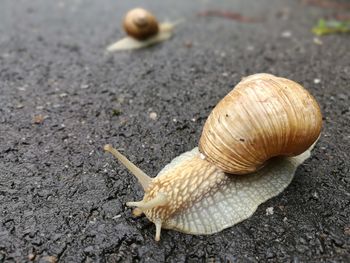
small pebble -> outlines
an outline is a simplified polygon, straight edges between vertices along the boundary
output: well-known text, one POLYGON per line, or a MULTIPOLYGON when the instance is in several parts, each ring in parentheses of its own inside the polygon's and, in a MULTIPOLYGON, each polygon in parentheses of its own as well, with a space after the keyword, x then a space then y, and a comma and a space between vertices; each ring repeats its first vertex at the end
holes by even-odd
POLYGON ((319 199, 319 196, 317 192, 316 191, 312 193, 312 197, 317 200, 319 199))
POLYGON ((113 219, 117 219, 121 217, 121 214, 117 215, 111 218, 113 219))
POLYGON ((283 31, 281 34, 282 37, 285 38, 290 38, 292 35, 291 31, 283 31))
POLYGON ((36 257, 35 254, 31 253, 28 255, 28 260, 33 261, 35 258, 36 257))
POLYGON ((18 87, 18 90, 21 91, 26 91, 26 87, 18 87))
POLYGON ((314 36, 313 41, 316 45, 323 45, 323 43, 320 38, 316 37, 315 38, 314 36))
POLYGON ((314 84, 318 84, 322 81, 320 79, 316 78, 314 80, 314 84))
POLYGON ((268 207, 266 210, 266 215, 273 215, 274 213, 274 208, 272 207, 268 207))
POLYGON ((45 258, 44 256, 40 262, 52 263, 56 263, 58 261, 57 258, 58 257, 52 256, 45 256, 45 258))
POLYGON ((344 234, 350 236, 350 226, 348 226, 344 228, 344 234))
POLYGON ((192 41, 186 41, 184 44, 185 47, 190 48, 194 45, 193 44, 192 41))
POLYGON ((151 112, 149 115, 150 119, 155 120, 157 119, 157 113, 155 112, 151 112))
POLYGON ((36 124, 42 124, 44 122, 45 118, 46 117, 41 114, 37 114, 39 115, 35 115, 33 119, 33 123, 36 124))
POLYGON ((271 259, 275 257, 275 254, 273 252, 269 251, 266 253, 266 257, 269 259, 271 259))

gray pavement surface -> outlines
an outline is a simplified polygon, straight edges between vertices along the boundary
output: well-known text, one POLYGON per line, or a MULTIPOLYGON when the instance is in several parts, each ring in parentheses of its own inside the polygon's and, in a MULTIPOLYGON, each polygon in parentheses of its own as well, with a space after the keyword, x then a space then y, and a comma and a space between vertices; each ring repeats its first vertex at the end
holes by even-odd
POLYGON ((0 262, 160 262, 283 262, 350 262, 350 177, 349 173, 350 135, 350 56, 350 35, 332 35, 319 38, 323 44, 319 45, 310 31, 320 17, 332 15, 340 11, 306 5, 299 1, 276 0, 242 1, 169 1, 95 1, 1 0, 0 9, 0 262), (196 236, 163 230, 160 243, 154 241, 155 226, 145 218, 133 218, 130 209, 125 206, 126 201, 141 199, 143 193, 135 178, 101 149, 106 142, 120 147, 126 155, 149 174, 153 176, 174 157, 196 146, 204 123, 212 108, 244 76, 258 72, 267 72, 292 79, 304 85, 319 101, 324 117, 323 132, 311 158, 299 168, 291 185, 280 195, 262 205, 250 219, 216 234, 208 236, 196 236), (141 51, 106 54, 104 50, 106 46, 124 35, 121 29, 120 20, 125 12, 134 6, 143 6, 153 11, 160 20, 186 19, 176 30, 174 37, 165 43, 141 51), (230 10, 261 19, 260 23, 246 23, 215 17, 198 17, 196 13, 209 9, 230 10), (272 206, 274 213, 267 216, 266 210, 272 206), (157 114, 155 121, 149 117, 152 111, 157 114))

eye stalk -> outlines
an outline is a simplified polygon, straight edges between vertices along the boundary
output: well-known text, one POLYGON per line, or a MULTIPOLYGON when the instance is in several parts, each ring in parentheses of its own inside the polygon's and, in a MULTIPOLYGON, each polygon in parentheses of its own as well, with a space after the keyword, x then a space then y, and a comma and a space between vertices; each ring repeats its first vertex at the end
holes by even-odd
MULTIPOLYGON (((104 146, 104 150, 111 153, 114 157, 118 160, 136 177, 142 186, 145 192, 153 179, 150 177, 130 161, 116 149, 109 144, 104 146)), ((145 211, 157 207, 166 205, 169 201, 165 193, 159 192, 153 199, 146 201, 143 200, 134 202, 127 202, 126 205, 128 206, 137 207, 133 211, 134 216, 140 216, 145 211)), ((161 219, 157 219, 154 221, 156 228, 156 233, 155 240, 158 241, 160 240, 160 236, 162 223, 161 219)))
POLYGON ((153 178, 150 177, 135 165, 130 161, 116 149, 114 148, 109 144, 108 144, 104 146, 104 150, 108 152, 109 152, 125 166, 138 180, 139 182, 142 186, 145 191, 153 178))

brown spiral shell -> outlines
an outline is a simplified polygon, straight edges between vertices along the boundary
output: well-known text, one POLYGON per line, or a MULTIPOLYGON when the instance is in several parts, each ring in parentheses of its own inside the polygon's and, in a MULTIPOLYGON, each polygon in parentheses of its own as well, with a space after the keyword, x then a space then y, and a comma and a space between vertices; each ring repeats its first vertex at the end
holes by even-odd
POLYGON ((126 15, 123 21, 123 25, 124 29, 128 35, 136 39, 140 40, 144 40, 153 36, 157 34, 159 30, 159 25, 157 19, 148 11, 144 9, 140 8, 136 8, 129 11, 126 15))
POLYGON ((318 104, 308 91, 296 82, 269 74, 261 73, 244 78, 228 95, 223 98, 213 110, 205 123, 199 144, 200 152, 210 161, 227 173, 236 174, 244 174, 254 172, 260 168, 271 158, 277 156, 295 156, 305 151, 316 141, 320 134, 322 125, 322 115, 318 104))

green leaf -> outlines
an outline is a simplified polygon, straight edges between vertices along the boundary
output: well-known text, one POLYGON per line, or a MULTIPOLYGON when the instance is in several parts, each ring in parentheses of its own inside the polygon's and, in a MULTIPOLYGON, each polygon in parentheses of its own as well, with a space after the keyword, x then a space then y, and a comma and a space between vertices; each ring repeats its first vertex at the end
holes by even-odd
POLYGON ((350 20, 345 21, 333 20, 329 20, 319 19, 318 23, 312 30, 313 33, 319 36, 324 35, 331 34, 350 33, 350 20))

